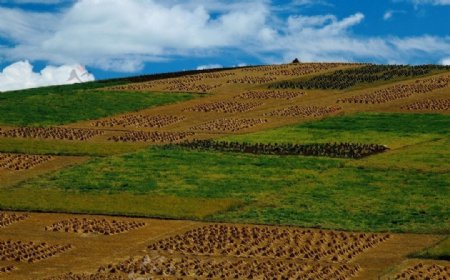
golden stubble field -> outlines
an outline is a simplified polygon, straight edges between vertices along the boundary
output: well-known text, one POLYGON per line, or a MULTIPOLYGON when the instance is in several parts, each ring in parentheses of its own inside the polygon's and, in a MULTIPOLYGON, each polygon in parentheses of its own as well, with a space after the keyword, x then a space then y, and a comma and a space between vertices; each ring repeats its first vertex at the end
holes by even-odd
POLYGON ((443 236, 433 235, 345 232, 314 229, 236 224, 220 224, 185 221, 116 217, 39 213, 21 213, 1 212, 0 231, 0 268, 13 268, 9 273, 0 272, 0 279, 115 279, 137 279, 147 277, 142 279, 288 279, 378 279, 392 279, 403 274, 425 271, 431 266, 430 277, 434 270, 444 269, 443 276, 448 275, 448 262, 429 261, 406 259, 407 255, 437 242, 443 236))

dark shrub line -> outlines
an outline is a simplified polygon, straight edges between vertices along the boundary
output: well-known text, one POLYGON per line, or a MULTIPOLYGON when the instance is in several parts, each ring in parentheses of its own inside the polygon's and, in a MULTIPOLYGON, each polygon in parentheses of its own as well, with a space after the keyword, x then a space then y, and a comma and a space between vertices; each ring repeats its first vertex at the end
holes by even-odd
POLYGON ((191 141, 184 141, 175 145, 190 149, 209 150, 228 152, 235 152, 270 155, 294 155, 315 156, 319 156, 341 158, 350 158, 357 159, 386 151, 388 149, 385 145, 372 144, 350 143, 319 143, 309 144, 273 143, 266 144, 260 143, 253 144, 251 143, 246 143, 219 141, 206 140, 195 140, 191 141))

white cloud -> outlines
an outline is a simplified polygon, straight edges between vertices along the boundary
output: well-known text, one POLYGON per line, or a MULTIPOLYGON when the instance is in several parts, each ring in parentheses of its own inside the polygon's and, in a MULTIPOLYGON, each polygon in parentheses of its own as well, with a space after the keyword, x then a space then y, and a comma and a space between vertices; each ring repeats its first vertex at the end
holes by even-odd
MULTIPOLYGON (((238 3, 230 6, 228 10, 215 17, 201 4, 190 6, 186 4, 169 6, 164 2, 132 0, 127 1, 111 0, 80 0, 69 9, 60 14, 44 15, 14 9, 0 8, 0 33, 15 42, 16 46, 8 50, 6 56, 15 59, 47 60, 59 64, 72 63, 76 61, 108 70, 135 71, 140 69, 142 62, 160 60, 175 55, 206 55, 211 49, 222 48, 232 48, 242 44, 252 45, 254 37, 270 35, 270 28, 265 25, 269 12, 268 5, 259 1, 238 3), (39 28, 39 24, 35 26, 36 22, 42 22, 46 28, 39 28), (141 63, 129 62, 130 57, 141 63), (38 16, 45 17, 45 20, 39 20, 38 16)), ((217 6, 213 9, 222 9, 217 6)))
POLYGON ((223 66, 219 64, 208 64, 206 65, 201 65, 196 68, 197 70, 201 70, 212 69, 223 68, 223 66))
POLYGON ((72 2, 75 0, 0 0, 0 3, 15 4, 33 4, 48 5, 66 3, 72 2))
POLYGON ((445 58, 440 61, 441 64, 444 65, 449 65, 450 67, 450 57, 446 58, 445 58))
POLYGON ((407 12, 403 10, 389 10, 385 12, 383 16, 383 20, 387 21, 393 18, 395 14, 404 14, 407 12))
POLYGON ((450 0, 406 0, 410 2, 411 2, 416 5, 424 5, 429 4, 437 6, 442 5, 450 5, 450 0))
POLYGON ((7 66, 0 74, 0 91, 6 91, 54 85, 70 84, 95 80, 94 76, 86 71, 81 65, 66 65, 57 67, 53 66, 47 66, 38 73, 33 71, 33 66, 27 61, 20 61, 7 66))
POLYGON ((388 12, 387 10, 383 16, 383 18, 385 21, 391 19, 393 17, 394 11, 390 10, 388 12))
POLYGON ((331 4, 324 0, 293 0, 292 3, 292 5, 297 6, 304 6, 321 5, 330 6, 331 4))
MULTIPOLYGON (((362 60, 367 61, 386 62, 393 61, 407 63, 424 62, 428 63, 437 62, 442 57, 450 56, 450 38, 425 35, 405 38, 395 37, 364 37, 355 35, 352 31, 354 27, 362 23, 365 17, 361 12, 342 18, 330 14, 310 16, 295 14, 285 18, 278 17, 272 2, 265 0, 232 1, 218 0, 205 1, 195 0, 80 0, 70 7, 52 14, 29 12, 18 9, 0 8, 0 35, 13 43, 13 47, 0 47, 0 59, 11 61, 26 59, 47 61, 58 65, 79 63, 107 70, 133 72, 142 69, 146 62, 167 60, 177 57, 211 57, 235 51, 250 55, 264 63, 273 63, 288 62, 297 57, 303 61, 329 61, 333 60, 350 61, 362 60)), ((298 5, 310 2, 299 0, 298 5)))

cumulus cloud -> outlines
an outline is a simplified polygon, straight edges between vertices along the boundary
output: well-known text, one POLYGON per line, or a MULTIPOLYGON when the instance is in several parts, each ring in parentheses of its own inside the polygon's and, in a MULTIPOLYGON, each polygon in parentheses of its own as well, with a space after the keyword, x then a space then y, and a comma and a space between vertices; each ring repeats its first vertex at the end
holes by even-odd
POLYGON ((0 3, 13 4, 32 4, 49 5, 65 3, 69 3, 75 1, 73 0, 0 0, 0 3))
POLYGON ((383 18, 385 21, 391 19, 393 16, 394 12, 391 10, 388 11, 387 10, 383 16, 383 18))
MULTIPOLYGON (((191 0, 79 0, 66 9, 51 14, 25 11, 11 8, 0 8, 0 35, 13 45, 0 47, 0 59, 17 60, 27 59, 48 61, 57 65, 80 63, 105 70, 132 72, 142 69, 147 62, 164 61, 179 57, 210 57, 234 51, 251 55, 264 63, 277 63, 290 61, 297 56, 303 61, 328 61, 332 60, 349 61, 360 60, 382 62, 394 61, 399 62, 436 62, 442 57, 450 56, 450 39, 446 37, 419 36, 407 38, 392 37, 365 37, 356 35, 352 31, 354 26, 361 24, 365 18, 364 14, 357 13, 340 18, 330 14, 310 16, 295 14, 288 17, 278 17, 271 2, 254 0, 242 1, 213 0, 209 1, 191 0)), ((297 1, 298 6, 311 1, 297 1)))
POLYGON ((410 2, 411 2, 416 5, 424 5, 429 4, 437 6, 442 5, 450 5, 450 0, 406 0, 410 2))
POLYGON ((392 19, 396 14, 403 14, 407 13, 403 10, 389 10, 385 12, 383 16, 383 20, 387 21, 392 19))
POLYGON ((446 58, 445 58, 440 61, 441 64, 444 65, 450 65, 450 57, 446 58))
MULTIPOLYGON (((4 30, 0 30, 1 34, 16 42, 16 46, 8 50, 7 56, 19 59, 25 57, 34 60, 48 60, 60 64, 78 61, 107 70, 135 71, 141 68, 143 63, 129 62, 130 58, 135 61, 157 61, 175 55, 204 55, 217 48, 232 48, 243 44, 252 45, 253 39, 271 32, 265 24, 269 11, 265 3, 256 1, 230 5, 229 10, 221 13, 216 17, 212 17, 211 12, 203 5, 190 6, 183 4, 170 6, 163 2, 132 0, 127 1, 111 0, 80 0, 69 9, 60 14, 44 15, 14 9, 0 8, 0 25, 4 30), (46 28, 35 27, 36 22, 42 22, 46 28), (9 25, 10 20, 17 24, 9 25), (44 17, 41 21, 38 16, 44 17)), ((218 6, 210 9, 221 9, 218 6)))
POLYGON ((201 65, 196 68, 197 70, 201 70, 212 69, 222 68, 224 67, 220 64, 208 64, 206 65, 201 65))
POLYGON ((33 67, 29 61, 20 61, 7 66, 0 74, 0 91, 7 91, 31 88, 54 85, 71 84, 95 80, 94 76, 85 70, 84 66, 78 65, 65 65, 57 67, 53 66, 47 66, 39 72, 34 72, 33 67))

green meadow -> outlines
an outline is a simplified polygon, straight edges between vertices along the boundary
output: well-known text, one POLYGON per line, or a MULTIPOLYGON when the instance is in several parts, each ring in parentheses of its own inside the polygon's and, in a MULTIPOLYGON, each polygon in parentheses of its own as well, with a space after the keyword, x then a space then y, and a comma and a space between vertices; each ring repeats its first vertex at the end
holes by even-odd
POLYGON ((448 152, 448 132, 450 117, 439 115, 360 114, 357 115, 332 118, 318 122, 286 127, 258 133, 228 138, 241 141, 260 141, 275 142, 279 139, 295 142, 312 142, 309 131, 322 135, 321 141, 345 141, 378 143, 382 140, 393 148, 389 152, 358 160, 295 156, 272 156, 187 150, 175 147, 150 147, 133 153, 93 159, 86 163, 26 181, 16 186, 0 190, 0 208, 97 213, 107 211, 100 205, 111 203, 113 209, 106 213, 156 217, 184 218, 188 216, 203 220, 217 221, 291 225, 332 229, 450 234, 450 185, 449 158, 441 155, 448 152), (175 208, 170 203, 165 207, 153 207, 155 199, 163 201, 180 200, 200 210, 188 210, 175 208), (78 203, 62 203, 69 197, 79 197, 78 203), (138 207, 136 202, 148 201, 147 207, 138 207), (46 197, 42 200, 30 199, 30 191, 37 197, 46 197), (211 210, 201 214, 202 205, 211 210), (411 165, 405 165, 402 161, 411 161, 411 165), (418 148, 421 154, 413 152, 418 148))
POLYGON ((62 86, 57 86, 9 92, 0 94, 0 124, 14 126, 47 126, 67 124, 79 121, 95 119, 132 111, 136 111, 140 110, 187 100, 194 98, 196 94, 177 93, 139 92, 114 91, 98 90, 99 87, 111 86, 115 84, 111 82, 107 83, 94 83, 80 85, 62 86))

